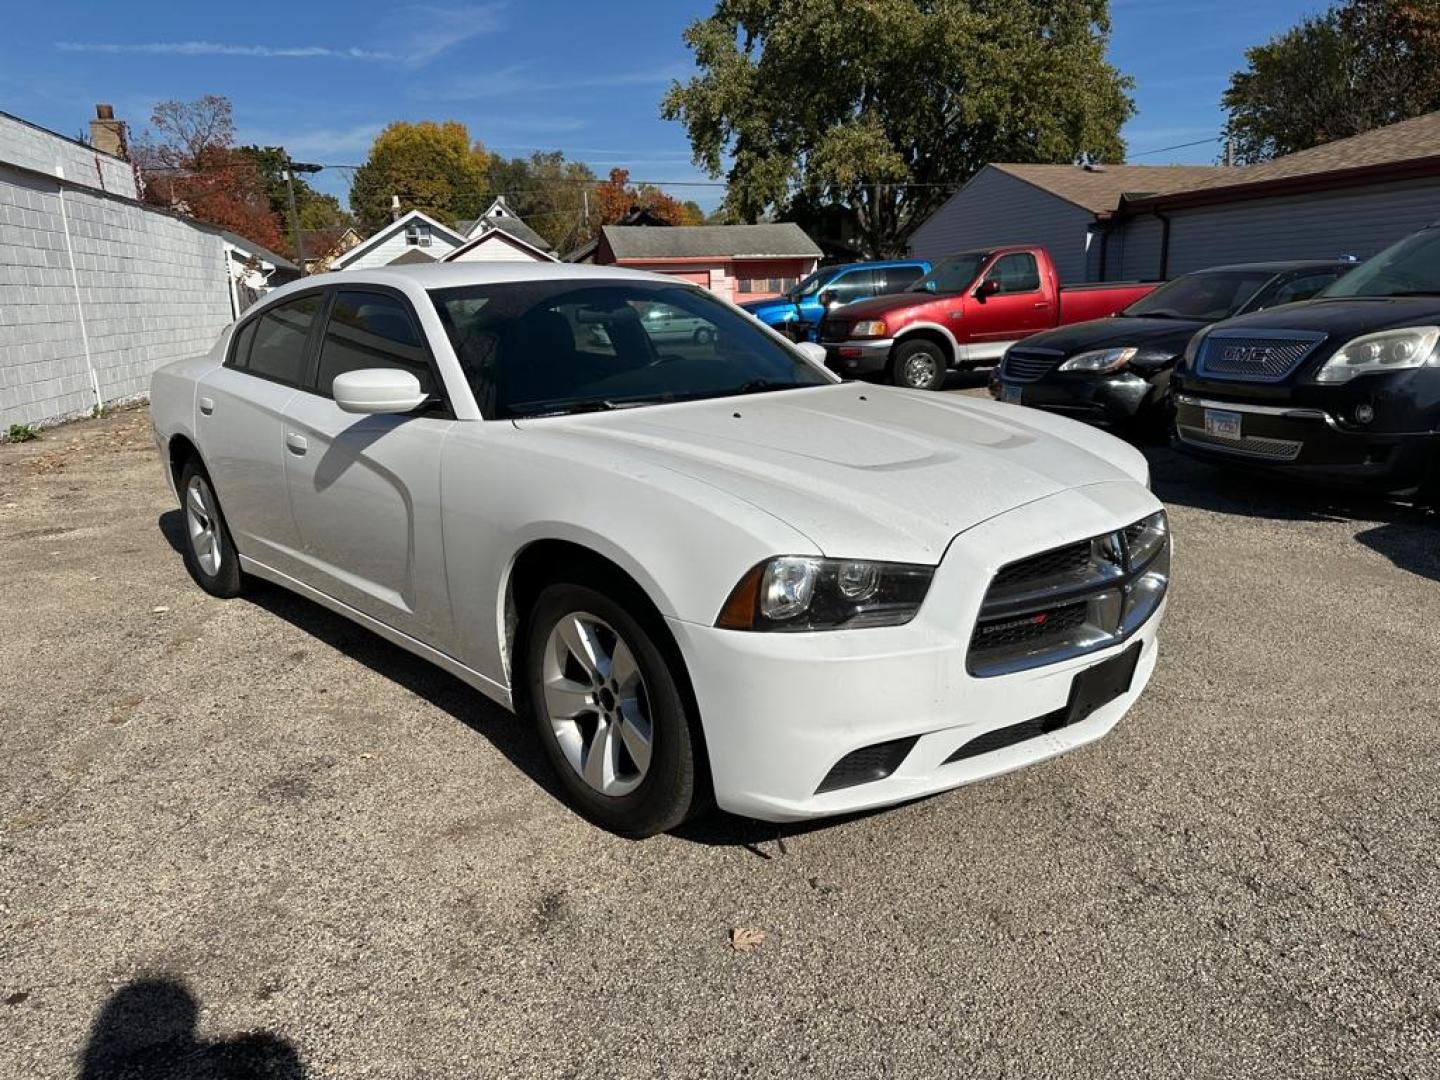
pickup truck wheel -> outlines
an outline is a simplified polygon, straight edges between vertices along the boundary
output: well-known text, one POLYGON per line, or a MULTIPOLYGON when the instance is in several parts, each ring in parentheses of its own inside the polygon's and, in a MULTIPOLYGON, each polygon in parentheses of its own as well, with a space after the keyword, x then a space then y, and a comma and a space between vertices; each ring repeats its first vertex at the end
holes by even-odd
POLYGON ((183 556, 186 568, 197 584, 209 594, 224 599, 234 598, 244 591, 246 580, 239 567, 238 556, 221 508, 207 473, 197 460, 191 458, 181 470, 179 489, 185 525, 183 556))
POLYGON ((946 360, 939 346, 926 339, 901 343, 893 352, 890 368, 891 381, 898 386, 915 389, 938 390, 944 383, 947 371, 946 360))
POLYGON ((535 731, 572 807, 591 821, 624 837, 643 838, 675 828, 698 807, 696 753, 683 693, 666 657, 645 623, 610 595, 580 584, 560 583, 543 588, 530 611, 524 642, 525 699, 535 731))

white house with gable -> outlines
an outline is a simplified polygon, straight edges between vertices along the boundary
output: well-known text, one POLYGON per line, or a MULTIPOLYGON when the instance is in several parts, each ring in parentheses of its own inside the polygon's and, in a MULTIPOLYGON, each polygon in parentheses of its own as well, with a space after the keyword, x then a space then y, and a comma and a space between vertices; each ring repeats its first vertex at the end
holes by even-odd
POLYGON ((436 261, 558 261, 550 244, 515 215, 503 198, 495 199, 485 213, 472 221, 461 221, 452 229, 419 210, 409 211, 333 261, 331 269, 371 268, 388 265, 436 261))

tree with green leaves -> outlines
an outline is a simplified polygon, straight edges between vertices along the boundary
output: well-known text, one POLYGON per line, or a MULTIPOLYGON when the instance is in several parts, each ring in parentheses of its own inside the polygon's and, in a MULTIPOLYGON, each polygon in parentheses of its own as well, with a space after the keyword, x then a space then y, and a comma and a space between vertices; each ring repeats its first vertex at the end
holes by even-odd
MULTIPOLYGON (((289 212, 288 192, 285 174, 289 155, 282 147, 263 147, 252 145, 238 148, 237 152, 255 163, 268 195, 272 211, 284 225, 285 244, 283 253, 294 259, 295 249, 289 212)), ((294 179, 294 189, 300 228, 307 232, 323 230, 340 232, 354 225, 354 219, 335 196, 317 191, 306 179, 304 174, 297 173, 294 179)), ((307 256, 316 254, 307 250, 307 256)))
POLYGON ((478 141, 472 142, 465 124, 454 121, 413 123, 401 121, 390 124, 376 137, 366 162, 356 172, 350 192, 350 207, 365 231, 373 233, 391 220, 392 197, 398 196, 402 213, 416 208, 447 224, 477 217, 485 208, 489 195, 488 175, 492 157, 478 141))
POLYGON ((1440 108, 1440 4, 1432 0, 1347 0, 1315 16, 1308 17, 1288 31, 1246 52, 1246 68, 1233 74, 1221 102, 1228 115, 1225 130, 1237 163, 1253 163, 1350 136, 1440 108))
POLYGON ((714 176, 727 175, 726 208, 742 221, 785 210, 796 198, 845 206, 869 256, 902 254, 908 234, 978 169, 989 161, 1059 162, 1124 160, 1120 128, 1133 111, 1129 81, 1104 59, 1109 35, 1108 0, 877 0, 840 4, 832 0, 718 0, 712 16, 692 23, 683 34, 700 70, 687 84, 672 84, 661 105, 662 116, 685 124, 697 164, 714 176))
POLYGON ((567 161, 561 151, 536 151, 529 156, 503 160, 497 157, 492 163, 489 172, 489 183, 493 193, 504 195, 509 206, 527 225, 541 235, 559 252, 564 253, 582 245, 592 238, 593 230, 586 227, 586 191, 594 186, 597 176, 583 162, 567 161))

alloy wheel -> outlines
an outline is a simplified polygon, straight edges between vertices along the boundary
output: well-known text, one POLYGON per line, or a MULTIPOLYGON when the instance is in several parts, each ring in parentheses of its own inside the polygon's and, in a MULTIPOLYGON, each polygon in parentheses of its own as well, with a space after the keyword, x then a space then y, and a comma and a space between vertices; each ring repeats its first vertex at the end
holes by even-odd
POLYGON ((213 493, 202 476, 196 475, 191 477, 186 493, 185 504, 189 539, 198 564, 206 576, 213 577, 219 573, 222 563, 222 549, 213 493))
POLYGON ((917 387, 928 386, 935 378, 938 365, 934 356, 927 352, 915 352, 905 360, 903 372, 906 385, 910 387, 917 387))
POLYGON ((619 797, 634 791, 645 778, 652 758, 654 731, 646 685, 632 649, 607 622, 588 612, 571 612, 557 621, 546 642, 542 675, 546 712, 563 757, 576 774, 592 789, 606 796, 619 797))

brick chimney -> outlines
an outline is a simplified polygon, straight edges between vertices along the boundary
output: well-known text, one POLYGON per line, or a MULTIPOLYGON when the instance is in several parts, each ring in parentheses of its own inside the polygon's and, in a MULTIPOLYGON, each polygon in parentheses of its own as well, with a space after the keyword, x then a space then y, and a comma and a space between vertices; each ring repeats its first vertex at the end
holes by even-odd
POLYGON ((128 160, 128 136, 126 123, 115 119, 113 107, 108 104, 96 104, 96 118, 90 121, 90 142, 95 149, 128 160))

